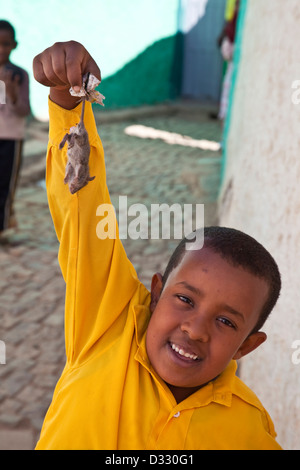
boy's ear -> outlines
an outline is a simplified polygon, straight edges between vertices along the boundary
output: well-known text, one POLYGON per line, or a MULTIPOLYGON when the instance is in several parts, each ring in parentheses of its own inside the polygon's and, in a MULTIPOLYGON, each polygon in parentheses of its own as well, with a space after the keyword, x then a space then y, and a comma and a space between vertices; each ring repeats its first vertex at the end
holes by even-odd
POLYGON ((152 278, 151 287, 151 297, 150 310, 152 314, 153 312, 159 299, 162 289, 162 275, 159 273, 155 273, 152 278))
POLYGON ((267 335, 263 332, 256 332, 247 337, 245 341, 242 344, 234 356, 233 359, 237 360, 248 354, 253 351, 258 347, 264 342, 266 341, 267 337, 267 335))

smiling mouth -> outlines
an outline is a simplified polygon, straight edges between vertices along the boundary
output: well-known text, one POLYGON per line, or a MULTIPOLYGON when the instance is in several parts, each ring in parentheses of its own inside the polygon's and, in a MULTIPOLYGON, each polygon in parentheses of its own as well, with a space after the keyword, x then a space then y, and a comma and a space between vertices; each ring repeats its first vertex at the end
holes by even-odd
POLYGON ((179 355, 182 359, 186 359, 194 361, 200 360, 200 357, 192 353, 190 353, 184 350, 181 346, 177 345, 174 343, 170 342, 169 344, 172 350, 179 355))

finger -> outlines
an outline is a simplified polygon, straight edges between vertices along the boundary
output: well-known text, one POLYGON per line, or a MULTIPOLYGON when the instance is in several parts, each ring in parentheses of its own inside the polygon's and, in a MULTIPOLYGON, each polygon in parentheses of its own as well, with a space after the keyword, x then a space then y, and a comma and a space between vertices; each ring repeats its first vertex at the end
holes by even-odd
POLYGON ((75 91, 79 91, 82 85, 82 77, 87 71, 95 75, 101 82, 101 73, 99 68, 94 60, 83 46, 75 41, 70 41, 66 43, 56 43, 34 58, 33 65, 35 79, 44 85, 53 87, 58 86, 71 86, 75 91))
POLYGON ((84 47, 80 44, 75 42, 76 41, 71 41, 69 46, 66 50, 65 63, 66 71, 68 79, 68 82, 75 91, 79 91, 82 86, 82 78, 84 71, 84 59, 87 53, 84 47))
POLYGON ((54 87, 58 85, 62 86, 66 86, 67 82, 66 73, 64 78, 57 75, 57 69, 63 76, 63 68, 59 64, 64 62, 64 51, 62 54, 60 49, 58 54, 57 51, 59 45, 55 43, 55 45, 51 47, 46 49, 34 59, 34 69, 35 77, 38 81, 44 85, 54 87))
POLYGON ((33 72, 35 80, 44 85, 47 86, 51 87, 56 85, 55 83, 50 80, 49 79, 45 74, 43 62, 41 60, 41 54, 40 54, 33 59, 33 72))
POLYGON ((52 71, 49 70, 48 73, 53 73, 53 78, 52 76, 51 80, 56 82, 58 86, 59 85, 68 85, 69 87, 69 82, 67 74, 66 65, 65 54, 63 50, 63 53, 57 54, 52 55, 51 59, 51 65, 52 71))
MULTIPOLYGON (((50 82, 54 84, 53 86, 61 85, 66 86, 68 83, 66 74, 63 69, 64 65, 60 66, 58 58, 55 55, 51 54, 48 60, 44 60, 43 63, 43 70, 45 75, 50 82)), ((63 65, 63 61, 62 59, 62 63, 63 65)))
POLYGON ((82 78, 85 73, 89 72, 95 75, 101 82, 101 73, 99 68, 94 60, 85 48, 80 44, 74 41, 70 41, 69 46, 66 50, 66 68, 67 72, 68 80, 70 84, 75 91, 79 91, 82 85, 82 78))
POLYGON ((68 82, 75 92, 81 91, 80 90, 82 86, 82 64, 79 62, 75 60, 74 61, 70 60, 66 60, 66 71, 68 79, 68 82))
POLYGON ((90 58, 87 63, 85 68, 84 73, 89 72, 95 76, 95 77, 101 81, 101 73, 100 69, 97 65, 93 58, 90 55, 90 58))

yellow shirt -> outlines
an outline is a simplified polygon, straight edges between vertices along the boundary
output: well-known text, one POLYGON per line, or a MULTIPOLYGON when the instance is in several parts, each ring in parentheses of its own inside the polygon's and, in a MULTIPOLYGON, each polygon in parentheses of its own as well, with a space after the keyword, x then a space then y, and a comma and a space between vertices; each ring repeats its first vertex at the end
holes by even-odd
POLYGON ((177 404, 170 390, 156 374, 148 360, 145 345, 145 334, 150 314, 149 308, 150 294, 138 279, 132 264, 128 260, 120 240, 107 239, 101 240, 97 237, 96 228, 99 219, 96 215, 98 205, 110 202, 105 177, 104 153, 96 128, 90 103, 86 105, 85 124, 88 130, 91 147, 90 162, 90 175, 97 178, 73 196, 63 182, 66 162, 66 150, 60 151, 58 146, 65 132, 79 121, 81 105, 71 111, 66 111, 50 101, 50 135, 47 159, 47 170, 46 177, 49 205, 60 244, 59 260, 63 276, 66 282, 65 329, 67 363, 55 390, 52 402, 46 415, 37 449, 157 449, 161 450, 228 449, 279 449, 272 422, 256 396, 235 376, 236 364, 233 360, 221 375, 182 402, 177 404))
POLYGON ((235 11, 236 4, 236 0, 227 0, 225 11, 225 20, 227 21, 231 21, 234 15, 235 11))

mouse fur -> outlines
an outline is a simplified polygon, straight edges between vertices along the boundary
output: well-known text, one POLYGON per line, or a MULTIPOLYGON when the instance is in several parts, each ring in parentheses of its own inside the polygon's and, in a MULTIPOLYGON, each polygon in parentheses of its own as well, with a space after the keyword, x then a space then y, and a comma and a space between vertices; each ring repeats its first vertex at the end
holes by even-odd
POLYGON ((64 184, 68 183, 71 194, 75 193, 83 187, 87 185, 89 181, 92 181, 95 177, 91 177, 89 173, 89 163, 90 147, 88 135, 84 125, 84 115, 85 99, 83 99, 81 117, 80 121, 77 125, 70 128, 69 133, 66 133, 61 142, 58 148, 62 149, 67 141, 68 146, 67 155, 68 159, 65 173, 64 184))

